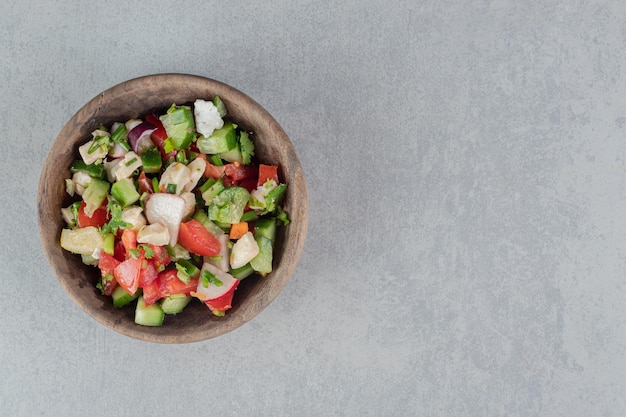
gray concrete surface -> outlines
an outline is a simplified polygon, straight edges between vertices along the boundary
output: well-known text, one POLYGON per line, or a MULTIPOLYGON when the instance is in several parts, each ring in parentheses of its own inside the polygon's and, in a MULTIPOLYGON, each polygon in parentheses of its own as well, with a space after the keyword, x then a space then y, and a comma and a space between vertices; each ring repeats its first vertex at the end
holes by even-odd
POLYGON ((162 415, 293 416, 626 416, 626 188, 626 4, 619 1, 415 1, 133 2, 25 1, 6 4, 0 17, 0 121, 1 228, 0 416, 115 416, 162 415), (170 346, 143 343, 107 330, 82 312, 61 289, 41 252, 36 220, 36 197, 40 166, 57 132, 82 104, 106 88, 132 77, 161 72, 194 73, 227 82, 253 97, 274 115, 291 137, 305 169, 310 196, 310 230, 301 263, 281 295, 255 320, 218 339, 188 345, 170 346))

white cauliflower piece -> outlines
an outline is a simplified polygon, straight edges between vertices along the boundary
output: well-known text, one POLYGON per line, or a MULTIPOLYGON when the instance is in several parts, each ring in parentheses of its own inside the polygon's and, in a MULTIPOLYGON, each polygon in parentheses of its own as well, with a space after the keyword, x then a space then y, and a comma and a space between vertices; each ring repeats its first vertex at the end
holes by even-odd
POLYGON ((198 99, 194 103, 194 113, 196 128, 197 132, 201 133, 204 137, 208 137, 212 134, 214 130, 222 128, 224 123, 222 118, 220 117, 218 109, 212 102, 198 99))

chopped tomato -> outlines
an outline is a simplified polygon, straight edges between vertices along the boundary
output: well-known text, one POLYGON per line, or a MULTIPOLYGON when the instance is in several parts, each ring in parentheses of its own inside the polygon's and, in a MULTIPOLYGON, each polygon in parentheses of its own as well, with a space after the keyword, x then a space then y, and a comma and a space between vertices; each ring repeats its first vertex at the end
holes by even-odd
POLYGON ((224 166, 224 173, 237 183, 247 178, 253 177, 256 175, 257 169, 256 167, 249 165, 250 166, 243 165, 237 162, 233 162, 224 166))
POLYGON ((135 294, 139 286, 139 279, 142 262, 141 258, 136 259, 131 257, 118 265, 114 270, 114 276, 118 283, 130 294, 135 294))
POLYGON ((102 288, 102 294, 107 296, 111 296, 113 292, 114 289, 119 285, 117 281, 112 274, 108 274, 102 273, 101 279, 100 281, 102 288))
POLYGON ((239 186, 244 188, 249 192, 250 192, 254 191, 257 187, 257 178, 255 177, 251 177, 243 180, 239 183, 239 186))
POLYGON ((123 244, 125 250, 125 254, 127 258, 131 256, 129 251, 137 248, 137 235, 135 231, 131 229, 124 229, 121 236, 121 241, 123 244))
POLYGON ((232 301, 236 287, 238 286, 238 281, 237 284, 232 287, 233 288, 223 295, 217 298, 205 301, 205 303, 212 312, 217 315, 223 315, 224 312, 232 307, 232 301))
POLYGON ((152 304, 157 301, 161 298, 160 284, 158 279, 156 279, 149 284, 144 286, 142 292, 144 299, 145 303, 148 305, 152 304))
POLYGON ((180 224, 178 236, 178 243, 190 252, 204 256, 215 256, 220 253, 221 245, 220 241, 215 237, 196 219, 194 219, 180 224))
POLYGON ((154 125, 157 129, 151 134, 151 138, 153 142, 159 150, 164 160, 175 157, 177 152, 178 151, 174 150, 169 153, 165 152, 165 141, 168 137, 167 133, 160 120, 156 116, 152 115, 146 116, 146 121, 154 125))
POLYGON ((259 170, 257 186, 263 185, 268 179, 273 179, 277 184, 279 183, 278 178, 278 167, 274 165, 269 165, 259 164, 259 170))
POLYGON ((225 175, 225 176, 222 177, 222 182, 224 186, 224 187, 237 186, 239 185, 237 181, 236 181, 230 177, 225 175))
POLYGON ((167 265, 172 261, 165 247, 161 246, 150 245, 151 249, 153 250, 154 254, 151 260, 155 267, 157 272, 163 271, 167 265))
POLYGON ((214 165, 207 161, 206 164, 204 173, 204 177, 208 178, 212 178, 219 179, 223 175, 225 170, 224 166, 218 166, 214 165))
POLYGON ((105 253, 101 253, 98 262, 98 266, 101 271, 109 274, 113 274, 114 270, 121 262, 113 256, 109 255, 105 253))
POLYGON ((115 245, 114 251, 114 255, 113 255, 115 259, 121 262, 125 260, 126 258, 126 251, 124 245, 121 241, 117 241, 115 245))
POLYGON ((85 212, 86 203, 82 200, 78 212, 77 218, 79 227, 87 227, 89 226, 100 227, 109 221, 109 216, 107 212, 106 207, 106 199, 101 206, 97 209, 96 209, 91 217, 87 216, 85 212))
POLYGON ((152 182, 146 175, 142 170, 138 178, 138 182, 139 188, 142 193, 150 193, 148 194, 154 193, 152 182))
POLYGON ((182 294, 189 295, 191 291, 196 291, 198 284, 198 279, 190 278, 189 283, 185 283, 178 278, 178 270, 167 270, 160 273, 157 280, 159 284, 161 298, 167 297, 173 294, 182 294))
POLYGON ((102 294, 110 296, 118 283, 113 277, 115 268, 121 263, 112 256, 105 253, 101 253, 100 258, 98 262, 98 266, 101 272, 101 276, 102 294))
POLYGON ((148 285, 155 281, 158 275, 157 270, 154 264, 151 260, 145 260, 145 267, 142 266, 140 273, 139 280, 139 287, 144 288, 148 285))

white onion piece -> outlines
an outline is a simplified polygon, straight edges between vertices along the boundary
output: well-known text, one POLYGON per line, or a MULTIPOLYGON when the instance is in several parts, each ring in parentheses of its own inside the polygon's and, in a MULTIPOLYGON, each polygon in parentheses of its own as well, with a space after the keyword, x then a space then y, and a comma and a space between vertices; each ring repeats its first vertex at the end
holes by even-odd
POLYGON ((207 270, 214 275, 217 279, 221 281, 222 285, 218 286, 210 282, 207 287, 204 287, 202 279, 200 279, 197 287, 195 296, 204 301, 216 299, 222 296, 232 290, 238 285, 239 281, 230 274, 220 270, 214 266, 208 263, 204 263, 202 268, 201 273, 207 270))
POLYGON ((169 230, 170 238, 169 244, 173 247, 177 242, 179 227, 182 220, 186 205, 184 199, 177 195, 166 193, 152 193, 145 203, 145 214, 147 219, 150 224, 159 223, 165 226, 169 230))

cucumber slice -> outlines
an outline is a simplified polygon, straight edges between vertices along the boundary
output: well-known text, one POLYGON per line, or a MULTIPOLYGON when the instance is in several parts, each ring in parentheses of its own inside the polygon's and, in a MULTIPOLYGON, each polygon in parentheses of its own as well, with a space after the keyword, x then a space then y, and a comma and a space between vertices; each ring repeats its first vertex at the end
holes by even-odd
POLYGON ((92 216, 96 209, 100 207, 106 198, 108 194, 110 187, 109 182, 99 179, 93 178, 89 184, 86 188, 82 196, 82 198, 86 205, 84 211, 87 216, 92 216))
POLYGON ((240 150, 239 145, 236 145, 236 146, 229 150, 230 151, 224 152, 219 154, 220 158, 224 160, 232 163, 233 162, 237 162, 243 164, 243 159, 242 154, 240 150))
POLYGON ((263 276, 272 271, 273 249, 272 241, 268 238, 264 236, 256 236, 255 240, 259 248, 259 252, 250 262, 251 267, 258 272, 263 276))
POLYGON ((140 296, 137 302, 137 306, 135 312, 135 323, 140 325, 147 326, 160 326, 163 324, 164 316, 165 315, 160 303, 156 302, 148 306, 147 306, 143 297, 144 296, 140 296))
POLYGON ((192 111, 189 106, 176 106, 172 105, 166 114, 159 117, 165 129, 171 143, 175 149, 180 150, 188 148, 195 136, 195 125, 192 111))
POLYGON ((236 129, 237 125, 227 120, 222 128, 214 130, 210 137, 201 136, 196 143, 198 148, 201 152, 209 155, 226 153, 237 146, 237 136, 236 129))
POLYGON ((210 205, 218 194, 225 189, 225 188, 221 179, 220 178, 202 192, 202 197, 204 200, 206 205, 210 205))
POLYGON ((213 99, 213 103, 216 107, 218 111, 218 113, 222 118, 226 116, 227 112, 225 105, 219 96, 215 96, 213 99))
POLYGON ((264 219, 257 220, 254 227, 254 233, 255 237, 261 236, 269 239, 273 242, 275 241, 277 224, 275 218, 262 218, 264 219))
POLYGON ((247 263, 247 264, 239 268, 233 269, 231 269, 229 273, 235 278, 241 280, 251 275, 255 272, 250 263, 247 263))
POLYGON ((104 164, 95 164, 88 165, 81 159, 74 161, 71 166, 70 169, 72 173, 80 172, 84 172, 93 178, 102 179, 104 178, 104 164))
POLYGON ((130 178, 123 178, 113 184, 111 188, 111 195, 119 202, 122 207, 126 207, 134 203, 140 199, 140 195, 137 191, 133 182, 130 178))
POLYGON ((183 294, 174 294, 162 300, 161 305, 162 311, 166 314, 177 314, 183 311, 183 310, 190 302, 192 298, 191 296, 186 296, 183 294))
POLYGON ((157 173, 161 170, 162 166, 162 161, 161 156, 159 151, 156 147, 152 147, 144 152, 141 156, 142 163, 143 169, 145 173, 157 173))
POLYGON ((138 298, 141 293, 140 289, 133 295, 129 294, 123 287, 117 286, 113 291, 111 295, 113 301, 113 305, 118 308, 126 305, 138 298))

